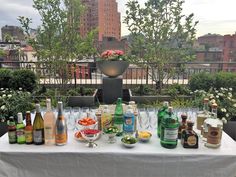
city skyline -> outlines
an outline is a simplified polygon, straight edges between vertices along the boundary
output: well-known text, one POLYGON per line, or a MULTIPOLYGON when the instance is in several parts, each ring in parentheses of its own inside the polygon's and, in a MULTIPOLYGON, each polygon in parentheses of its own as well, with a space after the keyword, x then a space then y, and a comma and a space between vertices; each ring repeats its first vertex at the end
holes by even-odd
MULTIPOLYGON (((197 37, 209 33, 214 33, 223 35, 226 34, 234 34, 236 31, 236 17, 234 13, 234 9, 236 6, 236 0, 224 0, 223 4, 221 0, 214 0, 214 2, 211 0, 186 0, 185 5, 184 3, 183 10, 184 14, 194 13, 195 20, 200 22, 197 26, 197 37)), ((0 27, 7 25, 14 25, 19 26, 19 22, 17 20, 17 16, 24 16, 32 18, 33 22, 32 27, 35 28, 40 24, 40 19, 38 13, 34 10, 32 6, 33 2, 32 0, 26 0, 22 1, 16 0, 0 0, 1 5, 0 8, 1 19, 0 20, 0 27)), ((125 5, 128 0, 116 0, 118 3, 118 11, 121 12, 121 35, 123 36, 129 34, 129 33, 126 27, 122 22, 125 14, 125 5)), ((137 0, 142 4, 144 4, 145 0, 137 0)))

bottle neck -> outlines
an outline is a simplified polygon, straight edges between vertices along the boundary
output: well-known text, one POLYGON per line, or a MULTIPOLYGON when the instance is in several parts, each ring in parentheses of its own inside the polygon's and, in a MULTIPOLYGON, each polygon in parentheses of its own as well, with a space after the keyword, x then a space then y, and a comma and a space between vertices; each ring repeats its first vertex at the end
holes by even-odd
POLYGON ((49 103, 48 101, 46 105, 47 107, 47 112, 51 112, 52 110, 50 101, 49 103))
POLYGON ((204 112, 208 112, 208 102, 204 102, 203 112, 204 110, 204 112))
POLYGON ((31 117, 30 113, 27 113, 26 116, 26 126, 30 126, 31 124, 31 117))
POLYGON ((63 117, 63 110, 62 105, 59 105, 58 108, 58 118, 61 117, 63 117))
POLYGON ((217 118, 217 108, 212 108, 212 110, 213 118, 217 118))
POLYGON ((193 129, 193 127, 192 126, 188 126, 187 129, 187 130, 192 131, 193 129))

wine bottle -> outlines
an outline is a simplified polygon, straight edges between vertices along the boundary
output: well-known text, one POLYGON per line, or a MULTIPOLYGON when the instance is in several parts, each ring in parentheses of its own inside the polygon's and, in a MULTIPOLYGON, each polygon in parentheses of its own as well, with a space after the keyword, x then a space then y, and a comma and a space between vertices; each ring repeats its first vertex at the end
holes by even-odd
POLYGON ((16 129, 17 139, 17 143, 20 144, 25 144, 25 131, 24 133, 25 126, 23 122, 23 117, 21 112, 17 114, 18 121, 17 122, 16 129))
POLYGON ((44 144, 44 121, 41 114, 40 109, 40 105, 38 104, 36 104, 36 113, 35 118, 33 124, 33 140, 35 145, 40 145, 44 144))
POLYGON ((13 116, 12 115, 9 119, 8 124, 8 132, 9 142, 10 144, 14 144, 17 143, 16 128, 16 126, 15 121, 13 116))
POLYGON ((56 122, 56 126, 55 133, 56 131, 55 137, 55 141, 56 145, 65 145, 67 142, 67 129, 66 122, 65 118, 63 114, 63 106, 62 102, 58 102, 58 114, 56 122))
POLYGON ((49 99, 46 100, 47 109, 46 113, 44 115, 44 132, 45 144, 47 145, 51 145, 55 144, 55 116, 53 112, 52 113, 51 104, 51 100, 49 99))
POLYGON ((27 111, 26 114, 26 121, 25 134, 26 144, 32 144, 33 142, 33 127, 31 121, 31 115, 30 111, 27 111))

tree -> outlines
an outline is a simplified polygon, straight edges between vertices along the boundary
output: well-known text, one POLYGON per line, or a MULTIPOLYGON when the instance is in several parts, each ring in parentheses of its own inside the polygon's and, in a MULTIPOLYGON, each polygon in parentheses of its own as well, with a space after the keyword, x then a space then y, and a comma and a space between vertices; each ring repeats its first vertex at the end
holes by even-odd
POLYGON ((160 93, 164 83, 164 79, 166 82, 176 71, 177 66, 170 63, 187 61, 191 60, 193 57, 192 47, 196 32, 195 27, 198 22, 193 22, 193 13, 188 16, 182 14, 182 7, 185 0, 147 0, 143 7, 139 4, 137 0, 129 0, 126 5, 127 6, 126 15, 124 20, 131 34, 132 40, 130 48, 134 57, 131 57, 133 62, 149 67, 151 70, 150 74, 153 81, 155 81, 158 86, 160 93))
POLYGON ((86 9, 83 6, 79 0, 33 0, 34 4, 33 6, 39 13, 41 17, 42 24, 38 27, 36 39, 31 39, 29 31, 30 27, 31 19, 24 17, 20 16, 18 20, 19 20, 24 30, 27 35, 29 42, 35 50, 38 61, 44 62, 44 66, 53 78, 58 78, 57 81, 63 86, 67 83, 70 78, 69 72, 72 68, 67 64, 70 62, 82 59, 86 55, 90 56, 96 53, 93 43, 94 43, 95 30, 91 31, 85 38, 82 38, 79 33, 80 19, 81 16, 86 9))

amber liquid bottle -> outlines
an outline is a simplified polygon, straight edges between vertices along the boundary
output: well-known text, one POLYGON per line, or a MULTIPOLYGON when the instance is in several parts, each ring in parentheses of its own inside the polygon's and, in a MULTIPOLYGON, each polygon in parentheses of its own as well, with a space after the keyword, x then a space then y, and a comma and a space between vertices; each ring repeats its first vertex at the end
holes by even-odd
POLYGON ((40 109, 40 105, 38 104, 36 104, 36 113, 33 125, 33 140, 35 145, 40 145, 44 144, 44 121, 41 114, 40 109))
POLYGON ((32 144, 33 142, 33 127, 31 121, 31 115, 30 111, 27 111, 26 114, 26 120, 25 135, 26 144, 32 144))
POLYGON ((180 127, 179 125, 178 134, 178 139, 182 139, 181 138, 182 131, 186 129, 187 127, 186 121, 187 119, 187 115, 186 114, 182 114, 181 117, 182 121, 180 127))
POLYGON ((198 148, 198 137, 197 133, 193 130, 193 125, 195 124, 191 121, 187 121, 187 129, 186 129, 182 131, 181 144, 182 144, 184 148, 192 148, 194 149, 198 148))

